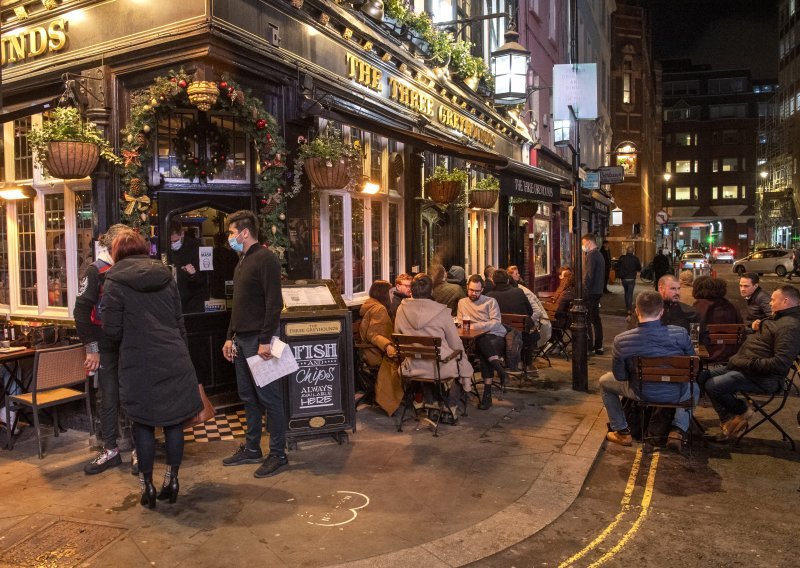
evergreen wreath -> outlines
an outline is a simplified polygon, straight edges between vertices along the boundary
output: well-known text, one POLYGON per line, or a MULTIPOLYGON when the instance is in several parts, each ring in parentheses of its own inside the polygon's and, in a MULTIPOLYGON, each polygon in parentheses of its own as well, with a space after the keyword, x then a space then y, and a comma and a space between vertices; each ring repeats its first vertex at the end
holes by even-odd
MULTIPOLYGON (((220 93, 210 110, 231 114, 256 149, 256 174, 255 183, 259 196, 260 240, 279 256, 284 264, 289 243, 286 228, 286 200, 296 194, 295 190, 286 191, 285 149, 276 119, 266 111, 262 102, 245 91, 236 83, 224 77, 216 83, 220 93)), ((125 189, 121 202, 122 222, 138 230, 147 238, 150 234, 150 217, 151 201, 148 193, 146 165, 152 163, 153 151, 150 136, 155 130, 159 119, 179 108, 188 108, 193 106, 188 97, 187 88, 193 81, 193 77, 181 69, 177 72, 170 71, 167 76, 157 76, 149 87, 132 92, 129 124, 122 132, 122 152, 124 163, 121 179, 125 189)))
POLYGON ((226 162, 230 149, 228 138, 224 135, 216 124, 210 123, 204 128, 196 121, 192 121, 177 131, 176 136, 173 140, 177 159, 182 177, 192 180, 198 179, 202 183, 212 180, 226 169, 226 162), (202 158, 195 155, 192 150, 201 138, 200 134, 203 134, 210 153, 210 159, 202 158))

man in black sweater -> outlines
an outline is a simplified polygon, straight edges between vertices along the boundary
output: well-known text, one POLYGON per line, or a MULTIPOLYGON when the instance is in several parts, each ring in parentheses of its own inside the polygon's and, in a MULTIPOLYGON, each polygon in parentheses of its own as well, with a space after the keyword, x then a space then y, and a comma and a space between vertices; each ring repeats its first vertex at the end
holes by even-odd
POLYGON ((599 309, 604 287, 605 262, 597 246, 597 237, 593 234, 586 234, 581 237, 582 250, 584 254, 583 267, 583 283, 587 312, 587 327, 589 347, 589 351, 599 355, 604 354, 603 343, 603 330, 599 309))
POLYGON ((279 333, 280 315, 283 303, 281 292, 281 265, 277 256, 258 242, 258 220, 251 211, 238 211, 228 217, 229 244, 234 251, 242 253, 242 257, 234 272, 233 306, 223 354, 226 359, 235 364, 238 391, 245 408, 247 425, 244 444, 230 457, 223 459, 223 465, 231 466, 262 462, 261 440, 262 416, 266 410, 268 418, 267 424, 270 437, 270 453, 253 475, 258 478, 272 476, 288 464, 285 448, 286 419, 284 407, 283 386, 281 381, 275 381, 263 387, 256 386, 246 359, 257 354, 265 360, 272 358, 270 340, 279 333))

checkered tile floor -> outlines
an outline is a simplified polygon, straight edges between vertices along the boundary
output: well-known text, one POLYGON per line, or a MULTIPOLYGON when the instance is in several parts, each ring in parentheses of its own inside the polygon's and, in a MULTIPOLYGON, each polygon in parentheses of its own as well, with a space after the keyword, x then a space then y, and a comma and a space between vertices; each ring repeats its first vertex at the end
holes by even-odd
POLYGON ((214 419, 202 424, 184 430, 184 440, 187 442, 200 442, 200 443, 224 440, 233 440, 239 438, 244 438, 246 424, 245 411, 243 409, 215 415, 214 419))

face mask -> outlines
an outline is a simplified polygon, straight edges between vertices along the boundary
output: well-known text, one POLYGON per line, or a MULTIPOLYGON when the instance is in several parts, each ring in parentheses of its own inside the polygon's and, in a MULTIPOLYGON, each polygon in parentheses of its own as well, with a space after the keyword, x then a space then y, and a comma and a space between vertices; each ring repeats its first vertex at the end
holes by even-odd
POLYGON ((182 242, 183 241, 179 240, 177 241, 171 242, 171 249, 174 251, 179 251, 182 246, 182 242))
POLYGON ((239 243, 236 238, 237 237, 230 237, 228 241, 229 245, 233 251, 241 253, 242 252, 244 247, 243 243, 239 243))

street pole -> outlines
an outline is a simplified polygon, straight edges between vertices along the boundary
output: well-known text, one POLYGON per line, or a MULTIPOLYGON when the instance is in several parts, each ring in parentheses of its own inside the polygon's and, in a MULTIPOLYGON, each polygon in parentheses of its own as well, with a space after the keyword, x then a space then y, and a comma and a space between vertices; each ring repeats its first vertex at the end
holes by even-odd
POLYGON ((582 216, 581 189, 581 182, 579 174, 580 164, 580 129, 578 119, 571 104, 569 110, 575 126, 575 147, 572 152, 573 156, 573 207, 575 214, 575 222, 573 238, 573 272, 575 276, 575 297, 570 311, 571 315, 571 329, 573 341, 572 368, 572 389, 578 391, 588 391, 588 367, 586 307, 583 301, 583 283, 581 246, 582 216))

